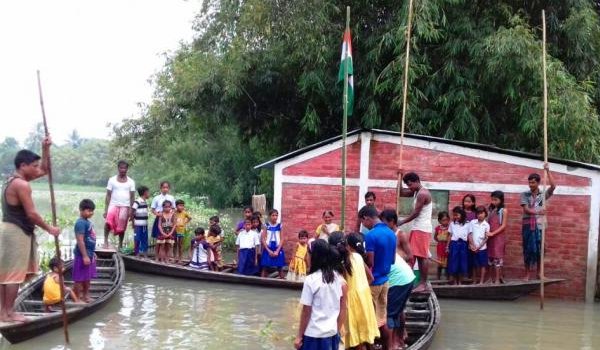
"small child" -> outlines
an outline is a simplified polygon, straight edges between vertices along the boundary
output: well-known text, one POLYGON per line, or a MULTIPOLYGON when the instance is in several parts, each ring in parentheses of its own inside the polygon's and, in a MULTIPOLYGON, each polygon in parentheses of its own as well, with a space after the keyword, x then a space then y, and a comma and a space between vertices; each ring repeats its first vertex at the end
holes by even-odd
POLYGON ((331 210, 327 210, 322 213, 322 217, 323 223, 318 226, 315 231, 316 237, 318 239, 322 239, 328 242, 329 235, 334 232, 339 231, 339 226, 332 222, 334 215, 331 210))
MULTIPOLYGON (((159 186, 160 192, 158 195, 154 197, 151 203, 151 212, 155 217, 152 228, 152 233, 151 231, 152 238, 158 240, 160 232, 159 227, 160 218, 164 202, 169 201, 172 207, 175 207, 175 199, 170 193, 170 183, 167 181, 162 181, 159 186)), ((156 243, 155 250, 155 255, 157 259, 161 254, 160 247, 161 249, 162 244, 156 243)))
POLYGON ((308 251, 308 232, 305 230, 300 230, 298 234, 298 242, 296 245, 294 256, 290 262, 289 269, 286 279, 293 281, 299 281, 303 282, 306 276, 308 270, 310 270, 310 257, 308 251))
POLYGON ((236 236, 240 231, 244 229, 244 224, 246 219, 252 219, 253 214, 254 210, 252 206, 245 206, 243 209, 243 219, 242 219, 238 222, 236 226, 235 232, 236 236))
POLYGON ((340 332, 346 322, 347 308, 347 292, 348 288, 343 278, 335 269, 339 260, 339 253, 335 252, 333 247, 323 240, 315 240, 312 249, 310 274, 306 278, 304 282, 300 300, 302 306, 298 331, 294 344, 295 349, 310 350, 314 349, 327 350, 338 350, 340 342, 340 332))
POLYGON ((252 229, 252 219, 245 219, 244 224, 244 228, 237 234, 236 243, 238 262, 238 273, 245 275, 255 275, 258 271, 258 252, 257 247, 260 246, 260 240, 255 230, 252 229))
MULTIPOLYGON (((43 287, 43 301, 46 312, 53 312, 52 306, 61 302, 60 285, 60 280, 59 273, 62 273, 64 268, 63 262, 56 257, 53 257, 49 263, 50 272, 46 278, 43 287)), ((81 302, 74 292, 75 291, 63 285, 65 296, 70 295, 74 302, 81 302)))
POLYGON ((212 262, 210 255, 212 247, 205 238, 205 230, 201 227, 195 228, 195 238, 191 242, 190 249, 191 247, 191 256, 190 267, 192 267, 201 270, 209 270, 212 262))
POLYGON ((491 203, 489 209, 489 213, 488 222, 490 226, 490 232, 488 235, 488 256, 490 269, 495 272, 491 279, 494 284, 500 283, 504 283, 502 276, 503 259, 505 254, 506 241, 505 232, 508 220, 508 212, 504 205, 504 193, 501 191, 494 191, 491 195, 491 203))
POLYGON ((95 255, 96 239, 96 235, 90 218, 94 215, 95 205, 91 199, 84 199, 79 203, 80 216, 75 223, 74 230, 76 238, 76 245, 74 249, 74 260, 72 272, 72 278, 74 282, 74 289, 79 299, 87 303, 91 301, 89 294, 90 280, 96 277, 96 259, 95 255))
POLYGON ((209 227, 215 225, 219 226, 220 228, 220 221, 219 216, 216 216, 216 215, 209 218, 209 227))
POLYGON ((277 223, 279 212, 275 209, 271 209, 269 212, 269 220, 266 225, 266 230, 261 236, 262 249, 261 264, 262 269, 261 273, 261 277, 267 277, 267 268, 278 268, 279 279, 284 279, 283 266, 285 266, 285 255, 283 249, 284 240, 281 236, 281 224, 277 223))
POLYGON ((156 241, 159 253, 157 256, 157 261, 167 262, 170 257, 170 252, 175 241, 174 240, 175 229, 174 220, 174 214, 172 208, 171 201, 165 200, 162 204, 162 211, 159 218, 159 235, 157 241, 156 241))
POLYGON ((463 277, 468 273, 468 267, 467 263, 468 259, 468 238, 471 231, 471 227, 470 223, 466 221, 466 214, 461 206, 457 206, 452 210, 453 216, 453 222, 450 223, 448 230, 450 238, 448 261, 448 266, 447 270, 449 276, 450 284, 456 284, 461 285, 463 277))
MULTIPOLYGON (((487 209, 483 206, 476 207, 477 219, 471 221, 471 233, 469 236, 469 243, 470 249, 473 253, 473 260, 474 268, 479 270, 480 278, 479 284, 485 284, 485 279, 486 271, 488 263, 487 244, 486 246, 487 236, 490 232, 490 227, 486 220, 487 214, 487 209)), ((478 276, 475 273, 473 276, 474 282, 478 276)))
POLYGON ((211 258, 211 270, 218 271, 223 267, 223 264, 221 252, 221 248, 223 239, 221 235, 221 228, 216 224, 214 224, 209 227, 209 233, 206 241, 210 244, 212 248, 210 252, 211 258))
MULTIPOLYGON (((463 197, 462 202, 462 207, 465 212, 466 216, 466 222, 469 223, 477 218, 476 209, 476 197, 472 194, 468 194, 463 197)), ((468 269, 468 277, 473 279, 473 274, 474 270, 473 265, 474 257, 472 252, 469 248, 468 253, 467 263, 468 269)))
MULTIPOLYGON (((262 240, 263 232, 265 232, 264 226, 262 223, 261 216, 259 212, 258 214, 254 214, 251 218, 252 225, 251 228, 256 235, 259 242, 262 240)), ((260 262, 261 260, 262 251, 259 249, 257 249, 258 262, 260 262)), ((257 264, 257 269, 258 267, 258 263, 257 264)))
POLYGON ((442 270, 446 270, 446 277, 448 277, 447 269, 448 255, 448 228, 450 221, 450 217, 447 211, 441 211, 438 215, 438 221, 439 225, 435 228, 435 232, 434 239, 437 243, 437 258, 438 262, 437 275, 438 280, 442 279, 441 278, 442 270))
POLYGON ((148 187, 144 186, 140 186, 137 190, 138 194, 140 197, 133 203, 131 216, 134 233, 134 254, 136 255, 140 254, 147 258, 148 242, 148 206, 147 201, 150 195, 148 187))
POLYGON ((175 223, 175 237, 174 256, 176 252, 176 263, 180 263, 182 258, 183 245, 185 238, 187 227, 192 218, 190 214, 185 210, 185 202, 180 199, 176 200, 175 223))

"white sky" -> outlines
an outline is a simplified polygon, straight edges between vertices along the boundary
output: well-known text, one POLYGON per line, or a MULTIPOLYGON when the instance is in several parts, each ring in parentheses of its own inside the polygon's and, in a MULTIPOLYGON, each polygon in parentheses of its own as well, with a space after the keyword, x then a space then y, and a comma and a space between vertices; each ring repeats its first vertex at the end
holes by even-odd
POLYGON ((148 79, 163 66, 165 60, 162 53, 176 50, 182 41, 188 42, 193 38, 192 21, 201 6, 202 0, 13 0, 0 2, 0 141, 9 135, 23 141, 41 118, 36 79, 36 68, 41 70, 45 106, 50 130, 56 143, 62 143, 73 129, 77 129, 82 137, 108 138, 110 130, 105 126, 139 114, 138 102, 149 102, 153 91, 148 79))

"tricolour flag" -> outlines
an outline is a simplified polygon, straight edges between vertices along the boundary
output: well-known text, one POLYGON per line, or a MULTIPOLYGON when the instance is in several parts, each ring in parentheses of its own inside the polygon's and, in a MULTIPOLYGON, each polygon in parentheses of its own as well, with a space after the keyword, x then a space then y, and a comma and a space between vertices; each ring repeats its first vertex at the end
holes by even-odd
POLYGON ((346 28, 343 38, 342 50, 341 57, 340 67, 338 77, 338 81, 344 82, 345 77, 344 74, 345 73, 344 68, 347 64, 348 84, 347 107, 347 115, 351 116, 353 111, 354 97, 353 73, 352 54, 351 33, 349 28, 346 28))

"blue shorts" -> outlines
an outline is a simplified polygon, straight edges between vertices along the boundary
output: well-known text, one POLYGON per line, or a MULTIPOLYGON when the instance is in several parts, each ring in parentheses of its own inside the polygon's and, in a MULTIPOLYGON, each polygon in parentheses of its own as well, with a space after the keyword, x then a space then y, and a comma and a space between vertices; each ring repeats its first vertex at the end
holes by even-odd
POLYGON ((449 249, 448 266, 447 270, 449 275, 466 275, 468 272, 468 264, 469 256, 468 245, 466 241, 462 240, 458 240, 454 241, 451 241, 449 245, 449 249))
POLYGON ((135 248, 137 248, 136 253, 146 253, 148 249, 148 227, 146 226, 134 226, 134 236, 135 248))
POLYGON ((175 236, 177 240, 181 240, 184 239, 185 235, 185 234, 176 233, 175 236))
POLYGON ((304 335, 302 341, 302 346, 299 348, 302 350, 339 350, 340 338, 339 334, 333 335, 335 336, 324 338, 315 338, 304 335))
POLYGON ((474 252, 473 255, 473 263, 474 267, 478 268, 483 267, 487 267, 488 263, 488 255, 487 250, 479 250, 481 251, 474 252))

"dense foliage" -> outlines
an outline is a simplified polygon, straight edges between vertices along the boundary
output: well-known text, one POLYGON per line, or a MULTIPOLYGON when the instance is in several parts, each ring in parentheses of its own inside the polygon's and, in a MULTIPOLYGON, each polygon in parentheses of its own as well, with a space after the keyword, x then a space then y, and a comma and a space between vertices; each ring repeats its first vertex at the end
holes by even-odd
MULTIPOLYGON (((355 113, 349 127, 398 129, 401 106, 407 3, 388 0, 317 0, 295 1, 267 0, 206 0, 195 21, 196 38, 179 49, 155 78, 156 90, 154 100, 143 109, 141 118, 128 120, 115 128, 115 145, 129 156, 135 155, 137 177, 152 183, 167 177, 186 192, 209 195, 216 205, 247 203, 255 187, 270 194, 270 173, 253 171, 252 166, 274 156, 339 133, 341 128, 341 87, 336 83, 345 5, 352 6, 355 88, 355 113)), ((415 0, 414 34, 412 42, 408 119, 407 127, 410 132, 485 143, 513 149, 540 152, 542 115, 541 10, 546 9, 548 21, 548 53, 550 154, 554 156, 599 163, 600 131, 598 113, 600 106, 600 20, 595 2, 579 0, 519 1, 495 0, 415 0)))

